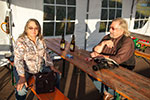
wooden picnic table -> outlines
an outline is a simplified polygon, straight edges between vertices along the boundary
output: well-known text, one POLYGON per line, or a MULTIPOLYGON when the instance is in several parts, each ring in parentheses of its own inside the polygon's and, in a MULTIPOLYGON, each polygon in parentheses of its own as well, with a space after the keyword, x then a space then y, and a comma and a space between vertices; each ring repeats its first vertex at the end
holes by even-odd
POLYGON ((47 47, 51 50, 59 55, 64 59, 75 65, 77 67, 93 77, 102 82, 106 85, 110 87, 120 94, 126 98, 130 100, 150 100, 150 79, 147 78, 134 72, 124 68, 120 66, 118 68, 112 69, 103 69, 99 71, 93 71, 92 67, 95 63, 94 61, 90 61, 84 60, 88 57, 90 57, 90 53, 87 51, 82 49, 78 49, 78 47, 75 48, 75 52, 70 52, 69 47, 70 44, 67 41, 65 50, 63 51, 60 50, 60 38, 47 38, 46 41, 47 47), (73 56, 73 58, 70 58, 65 55, 69 54, 73 56))

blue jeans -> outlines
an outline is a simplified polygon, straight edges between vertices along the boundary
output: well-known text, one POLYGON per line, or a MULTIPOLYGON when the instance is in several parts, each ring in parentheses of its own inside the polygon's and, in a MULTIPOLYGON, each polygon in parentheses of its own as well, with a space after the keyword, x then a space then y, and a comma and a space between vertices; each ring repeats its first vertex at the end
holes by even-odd
MULTIPOLYGON (((16 100, 25 100, 28 90, 29 89, 25 87, 25 84, 22 89, 23 90, 17 91, 15 88, 15 92, 16 100)), ((13 72, 14 70, 14 75, 16 80, 16 84, 17 84, 19 80, 19 76, 17 72, 15 66, 14 68, 13 72)), ((51 71, 50 67, 43 67, 45 68, 41 68, 40 72, 50 72, 51 71)), ((56 86, 59 90, 60 77, 59 73, 57 73, 57 81, 56 86)), ((25 72, 26 81, 30 80, 28 79, 33 75, 27 72, 25 72)))
POLYGON ((112 89, 108 87, 101 82, 92 77, 93 76, 88 75, 97 89, 98 89, 100 93, 104 93, 104 91, 106 91, 111 94, 114 95, 115 95, 115 91, 112 89))

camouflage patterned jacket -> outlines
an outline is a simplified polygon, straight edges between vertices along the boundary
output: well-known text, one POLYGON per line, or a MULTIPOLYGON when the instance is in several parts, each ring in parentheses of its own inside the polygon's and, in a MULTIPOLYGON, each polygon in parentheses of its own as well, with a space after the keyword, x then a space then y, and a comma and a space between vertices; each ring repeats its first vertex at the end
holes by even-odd
POLYGON ((46 66, 53 66, 53 63, 48 54, 45 42, 43 41, 45 40, 40 40, 37 36, 36 40, 36 44, 30 40, 26 35, 25 37, 21 37, 17 39, 14 49, 14 53, 15 57, 14 60, 14 64, 19 75, 24 75, 26 71, 32 74, 38 73, 40 69, 41 65, 41 64, 44 58, 46 66))

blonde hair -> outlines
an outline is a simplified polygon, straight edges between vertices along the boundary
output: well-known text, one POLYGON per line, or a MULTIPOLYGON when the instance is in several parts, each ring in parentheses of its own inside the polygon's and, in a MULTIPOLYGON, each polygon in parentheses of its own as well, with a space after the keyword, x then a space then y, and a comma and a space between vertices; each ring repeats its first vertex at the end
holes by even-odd
POLYGON ((119 23, 120 28, 124 30, 124 35, 128 37, 130 36, 130 32, 128 30, 128 25, 126 21, 127 20, 125 20, 122 18, 117 18, 113 20, 113 22, 116 21, 120 22, 119 23))
POLYGON ((38 30, 38 35, 37 35, 41 41, 43 39, 43 35, 41 33, 41 27, 39 22, 35 19, 29 19, 26 24, 24 28, 24 32, 18 37, 25 37, 25 35, 27 35, 26 29, 27 30, 28 29, 28 25, 31 21, 35 22, 36 26, 37 24, 38 30))

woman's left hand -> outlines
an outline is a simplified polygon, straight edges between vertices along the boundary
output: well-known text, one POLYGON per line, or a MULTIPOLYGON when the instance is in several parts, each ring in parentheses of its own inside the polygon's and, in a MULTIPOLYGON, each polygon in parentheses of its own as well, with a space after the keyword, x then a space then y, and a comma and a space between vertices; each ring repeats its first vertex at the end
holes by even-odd
POLYGON ((17 91, 22 90, 23 86, 26 85, 24 86, 28 87, 25 77, 20 76, 20 78, 17 84, 17 91))

